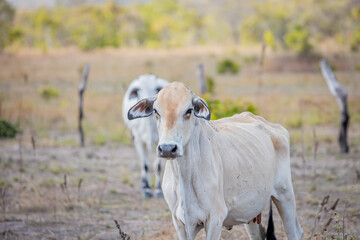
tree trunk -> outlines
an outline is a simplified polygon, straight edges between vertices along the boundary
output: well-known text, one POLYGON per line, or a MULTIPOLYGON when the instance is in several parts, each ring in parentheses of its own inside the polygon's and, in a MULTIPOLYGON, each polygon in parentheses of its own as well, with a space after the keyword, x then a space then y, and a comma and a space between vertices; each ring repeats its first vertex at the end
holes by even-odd
POLYGON ((322 74, 326 81, 329 89, 331 93, 336 99, 338 103, 340 110, 340 131, 338 139, 340 149, 342 153, 348 153, 349 149, 347 141, 347 133, 348 125, 350 117, 348 112, 347 97, 347 92, 345 88, 339 84, 327 61, 324 58, 320 63, 322 74))

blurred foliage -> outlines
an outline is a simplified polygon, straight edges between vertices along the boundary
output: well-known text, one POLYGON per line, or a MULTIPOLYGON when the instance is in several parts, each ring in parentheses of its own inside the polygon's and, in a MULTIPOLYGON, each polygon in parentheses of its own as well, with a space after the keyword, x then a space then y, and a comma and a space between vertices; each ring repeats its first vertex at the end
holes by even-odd
POLYGON ((230 73, 234 74, 238 73, 241 67, 241 66, 234 61, 230 59, 224 59, 219 62, 218 62, 217 66, 217 70, 219 74, 230 73))
POLYGON ((266 30, 263 35, 263 39, 266 45, 270 46, 273 51, 276 47, 276 42, 275 38, 273 34, 270 30, 266 30))
POLYGON ((0 138, 12 138, 16 136, 17 135, 15 134, 19 132, 17 128, 13 125, 5 120, 1 119, 0 120, 0 138))
POLYGON ((146 46, 153 47, 159 47, 160 44, 164 46, 181 46, 191 41, 192 35, 196 28, 200 27, 202 24, 202 19, 192 10, 186 9, 184 5, 172 0, 155 0, 143 5, 139 5, 138 10, 142 25, 138 38, 138 41, 146 46))
POLYGON ((97 146, 102 146, 106 144, 107 139, 107 135, 103 133, 98 133, 93 140, 94 144, 97 146))
POLYGON ((351 50, 354 51, 358 51, 358 50, 360 46, 360 26, 357 26, 352 38, 351 43, 351 50))
POLYGON ((52 86, 44 86, 39 89, 40 96, 41 95, 44 99, 48 100, 52 98, 57 98, 59 95, 59 90, 56 88, 52 86))
POLYGON ((288 49, 301 54, 308 53, 317 43, 330 38, 335 38, 339 43, 350 47, 353 51, 357 51, 360 45, 360 6, 356 0, 345 0, 341 1, 323 0, 265 1, 257 0, 249 2, 235 1, 222 4, 215 0, 208 0, 206 5, 187 0, 154 0, 143 3, 133 3, 121 6, 114 1, 108 1, 101 5, 84 4, 67 6, 59 4, 53 8, 40 8, 29 11, 22 10, 15 12, 7 2, 0 0, 0 48, 10 45, 18 47, 37 47, 45 51, 49 48, 58 47, 75 46, 84 50, 107 47, 177 47, 182 46, 225 43, 265 43, 273 49, 288 49))
POLYGON ((213 94, 214 94, 215 87, 215 83, 214 78, 210 76, 206 76, 206 80, 207 88, 208 93, 213 94))
POLYGON ((284 46, 283 41, 283 37, 286 33, 286 27, 293 13, 293 6, 291 9, 287 2, 276 2, 270 1, 268 2, 260 3, 256 3, 254 9, 254 13, 244 20, 242 28, 243 32, 244 32, 243 37, 253 42, 261 42, 264 40, 267 44, 269 40, 271 45, 275 45, 275 40, 279 45, 284 46))
POLYGON ((231 100, 227 99, 222 101, 215 99, 212 98, 208 96, 203 97, 207 103, 211 113, 211 120, 214 120, 226 117, 230 117, 234 115, 234 114, 238 114, 243 112, 246 111, 256 114, 258 113, 258 110, 256 106, 252 103, 248 101, 240 99, 236 100, 231 100))
POLYGON ((311 49, 311 46, 309 42, 309 32, 305 26, 301 24, 297 23, 293 24, 289 24, 287 28, 287 32, 284 37, 285 41, 286 44, 288 48, 295 51, 296 53, 303 54, 309 53, 311 49))
POLYGON ((10 4, 3 0, 0 0, 0 50, 10 43, 10 40, 13 38, 12 34, 13 30, 12 28, 14 15, 15 13, 14 9, 10 6, 10 4))
POLYGON ((244 56, 243 59, 244 63, 247 64, 251 64, 255 62, 256 62, 256 57, 251 55, 252 56, 244 56))

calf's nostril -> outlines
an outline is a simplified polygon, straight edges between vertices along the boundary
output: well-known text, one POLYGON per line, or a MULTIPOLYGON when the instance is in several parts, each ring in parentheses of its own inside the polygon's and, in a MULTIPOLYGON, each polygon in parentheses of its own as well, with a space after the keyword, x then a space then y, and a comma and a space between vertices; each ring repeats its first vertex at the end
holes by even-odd
POLYGON ((158 146, 158 150, 161 154, 163 151, 163 150, 160 145, 158 146))
POLYGON ((175 153, 177 149, 177 146, 175 145, 172 150, 172 151, 170 152, 175 153))

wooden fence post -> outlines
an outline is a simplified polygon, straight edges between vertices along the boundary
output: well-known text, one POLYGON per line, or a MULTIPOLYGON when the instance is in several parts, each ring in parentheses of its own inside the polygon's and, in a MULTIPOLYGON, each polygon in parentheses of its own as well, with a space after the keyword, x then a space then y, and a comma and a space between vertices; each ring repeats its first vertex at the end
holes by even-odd
POLYGON ((202 63, 198 63, 197 68, 197 73, 200 89, 200 94, 205 94, 207 91, 207 87, 205 77, 204 71, 204 67, 202 63))
POLYGON ((82 78, 82 82, 80 84, 78 89, 79 93, 79 107, 78 126, 78 131, 79 129, 81 147, 84 147, 84 134, 82 126, 82 120, 84 116, 83 111, 83 97, 86 86, 89 73, 90 69, 90 65, 88 64, 87 63, 84 67, 82 78))
POLYGON ((348 95, 346 89, 340 85, 336 78, 327 61, 324 59, 320 61, 320 66, 322 74, 326 81, 329 89, 331 93, 336 99, 338 103, 340 110, 340 131, 338 140, 341 152, 344 153, 348 153, 349 149, 347 141, 347 133, 348 125, 350 118, 348 111, 347 98, 348 95))

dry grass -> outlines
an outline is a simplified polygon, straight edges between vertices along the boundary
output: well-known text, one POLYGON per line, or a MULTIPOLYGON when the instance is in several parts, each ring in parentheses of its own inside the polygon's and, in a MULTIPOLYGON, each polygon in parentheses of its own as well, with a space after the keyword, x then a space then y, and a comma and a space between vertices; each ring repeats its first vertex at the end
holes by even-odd
MULTIPOLYGON (((355 67, 360 58, 359 54, 326 55, 337 68, 336 75, 349 91, 350 122, 349 141, 351 154, 345 155, 338 154, 337 138, 339 117, 337 104, 330 94, 317 66, 317 60, 300 59, 290 54, 271 54, 267 56, 262 74, 257 65, 258 49, 212 48, 195 48, 197 49, 151 50, 126 49, 97 51, 84 53, 71 49, 51 51, 47 54, 30 51, 0 55, 0 83, 1 117, 19 124, 24 133, 18 137, 22 140, 23 171, 19 171, 20 157, 18 146, 19 140, 0 140, 1 197, 0 234, 10 239, 31 239, 50 238, 63 239, 76 238, 115 239, 120 237, 113 220, 117 219, 122 230, 133 239, 174 239, 175 233, 171 221, 171 215, 164 201, 156 199, 146 200, 140 196, 140 166, 134 149, 129 146, 131 139, 122 122, 121 109, 122 96, 128 83, 141 73, 150 72, 171 81, 182 81, 197 92, 196 63, 204 63, 206 75, 212 76, 215 81, 215 97, 237 99, 241 97, 247 98, 259 107, 259 113, 272 121, 281 123, 290 129, 292 144, 291 150, 293 178, 300 221, 308 238, 311 232, 318 207, 325 195, 330 195, 330 203, 340 198, 336 211, 340 219, 331 222, 326 233, 321 229, 326 223, 328 216, 318 223, 315 232, 320 237, 343 236, 337 232, 344 216, 345 233, 359 236, 360 166, 360 94, 358 81, 360 74, 355 67), (77 132, 77 89, 81 79, 81 69, 86 62, 91 64, 90 76, 85 96, 85 116, 84 125, 87 148, 78 150, 79 141, 77 132), (226 57, 238 61, 243 67, 238 75, 217 75, 216 62, 226 57), (47 100, 40 96, 39 89, 44 85, 53 86, 59 90, 59 97, 47 100), (32 148, 31 135, 36 141, 36 155, 32 148), (66 173, 66 188, 64 177, 66 173)), ((244 228, 240 226, 230 231, 223 230, 223 239, 247 238, 244 228)), ((276 234, 280 239, 284 239, 284 231, 278 214, 275 210, 276 234)), ((205 238, 202 230, 198 239, 205 238)))
MULTIPOLYGON (((195 91, 198 87, 196 77, 196 65, 199 61, 204 63, 206 75, 214 77, 215 83, 215 96, 219 98, 230 98, 235 99, 242 97, 250 99, 260 108, 260 114, 272 121, 279 122, 289 127, 298 128, 300 121, 300 108, 303 107, 302 120, 305 125, 337 125, 338 109, 335 101, 329 93, 326 84, 318 70, 317 59, 300 59, 292 55, 284 54, 272 54, 267 57, 263 71, 260 75, 257 63, 257 56, 255 50, 208 48, 195 49, 153 50, 109 50, 84 53, 73 50, 62 50, 52 51, 45 55, 37 52, 24 52, 0 55, 0 78, 1 116, 18 124, 26 133, 30 132, 37 137, 40 145, 60 145, 76 146, 78 140, 76 135, 77 123, 77 90, 81 77, 81 70, 85 63, 90 63, 91 67, 88 87, 85 94, 85 118, 84 125, 88 143, 99 145, 115 142, 129 143, 128 133, 122 124, 121 107, 122 97, 128 83, 142 73, 150 72, 171 81, 182 81, 195 91), (217 62, 226 57, 233 59, 243 65, 242 71, 235 75, 219 75, 216 71, 217 62), (59 90, 59 98, 46 100, 40 96, 39 89, 43 86, 52 86, 59 90), (254 62, 248 63, 248 58, 253 58, 254 62)), ((360 75, 355 69, 356 62, 360 59, 358 54, 340 56, 328 56, 338 68, 336 75, 349 91, 350 113, 354 114, 352 121, 360 122, 360 96, 358 79, 360 75)))

